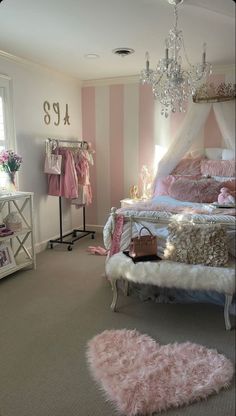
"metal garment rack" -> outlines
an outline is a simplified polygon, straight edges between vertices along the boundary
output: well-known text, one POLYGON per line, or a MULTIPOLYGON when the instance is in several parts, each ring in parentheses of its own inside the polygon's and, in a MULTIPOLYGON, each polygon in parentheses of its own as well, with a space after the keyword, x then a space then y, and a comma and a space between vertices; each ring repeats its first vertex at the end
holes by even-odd
MULTIPOLYGON (((63 235, 62 214, 62 198, 63 197, 59 196, 59 219, 60 235, 59 237, 55 239, 49 240, 49 245, 52 250, 54 246, 54 244, 64 244, 68 246, 68 251, 72 251, 73 245, 76 241, 88 235, 90 235, 93 240, 95 237, 95 231, 89 230, 86 229, 85 205, 81 205, 81 206, 83 210, 83 228, 81 229, 72 229, 74 230, 68 233, 64 234, 63 235), (69 236, 73 237, 69 240, 68 238, 69 236)), ((80 147, 85 146, 87 146, 87 142, 83 141, 67 140, 57 140, 47 139, 50 143, 50 141, 58 144, 61 142, 70 143, 75 143, 80 145, 80 147)))

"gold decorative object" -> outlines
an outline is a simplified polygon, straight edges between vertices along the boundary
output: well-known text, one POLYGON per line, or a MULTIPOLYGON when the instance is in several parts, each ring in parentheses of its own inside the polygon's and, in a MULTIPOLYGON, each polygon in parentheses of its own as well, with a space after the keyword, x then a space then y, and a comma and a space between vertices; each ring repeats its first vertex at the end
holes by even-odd
POLYGON ((68 104, 66 104, 66 108, 64 120, 64 125, 66 125, 66 124, 70 125, 69 116, 68 104))
POLYGON ((45 124, 49 125, 51 120, 50 114, 49 113, 50 107, 50 103, 48 101, 44 101, 43 106, 43 108, 46 114, 44 116, 44 120, 45 124))
POLYGON ((131 199, 139 199, 138 188, 138 186, 136 185, 132 185, 130 188, 130 195, 131 199))
POLYGON ((206 102, 210 103, 227 101, 234 100, 236 96, 236 91, 235 84, 229 83, 225 83, 225 82, 216 86, 212 83, 206 83, 201 85, 198 89, 193 97, 193 102, 197 103, 206 102))
MULTIPOLYGON (((61 123, 61 108, 59 102, 53 102, 52 105, 52 109, 56 115, 53 117, 55 121, 52 123, 56 126, 59 126, 61 123)), ((50 101, 44 101, 43 106, 44 111, 45 113, 44 118, 44 122, 47 126, 48 125, 53 121, 52 117, 54 115, 53 113, 51 117, 51 113, 50 115, 51 108, 51 104, 48 102, 50 101)), ((66 104, 65 113, 65 115, 63 119, 64 123, 64 125, 70 125, 70 121, 69 110, 68 104, 66 104)))

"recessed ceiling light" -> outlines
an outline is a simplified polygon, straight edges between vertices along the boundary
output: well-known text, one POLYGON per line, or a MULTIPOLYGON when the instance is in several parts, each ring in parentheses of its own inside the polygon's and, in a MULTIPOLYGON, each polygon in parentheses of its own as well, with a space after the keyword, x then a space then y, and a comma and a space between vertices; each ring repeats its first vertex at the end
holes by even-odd
POLYGON ((87 59, 98 59, 100 56, 97 54, 91 53, 89 53, 83 56, 87 59))
POLYGON ((135 52, 134 49, 130 48, 122 47, 121 48, 117 48, 111 51, 113 52, 113 53, 122 57, 128 56, 129 55, 135 52))

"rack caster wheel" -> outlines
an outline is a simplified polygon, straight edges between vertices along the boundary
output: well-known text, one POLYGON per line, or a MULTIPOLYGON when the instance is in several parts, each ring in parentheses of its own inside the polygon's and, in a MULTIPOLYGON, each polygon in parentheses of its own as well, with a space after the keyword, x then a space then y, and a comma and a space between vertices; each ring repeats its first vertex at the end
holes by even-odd
POLYGON ((93 233, 91 236, 91 239, 94 239, 95 237, 95 235, 93 233))
POLYGON ((68 251, 72 251, 72 246, 68 246, 68 251))
POLYGON ((50 249, 53 249, 53 244, 50 244, 50 249))

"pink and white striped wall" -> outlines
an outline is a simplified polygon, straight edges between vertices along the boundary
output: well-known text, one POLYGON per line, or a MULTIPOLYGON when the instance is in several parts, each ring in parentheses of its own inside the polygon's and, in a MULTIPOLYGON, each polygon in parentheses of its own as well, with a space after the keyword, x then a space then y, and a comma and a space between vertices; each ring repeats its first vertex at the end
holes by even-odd
MULTIPOLYGON (((141 167, 145 164, 151 169, 153 165, 157 132, 159 126, 155 124, 155 113, 154 102, 150 86, 142 86, 136 83, 87 87, 82 87, 82 130, 84 140, 91 141, 95 150, 95 165, 91 169, 91 180, 93 191, 93 204, 87 210, 87 224, 104 225, 109 214, 112 206, 119 207, 121 198, 129 197, 129 189, 131 185, 138 183, 141 167)), ((206 147, 216 147, 221 146, 222 138, 212 111, 201 134, 206 147)), ((174 114, 170 120, 170 131, 173 132, 183 120, 184 115, 174 114)), ((215 82, 220 82, 224 80, 224 76, 218 75, 211 79, 215 82)))

